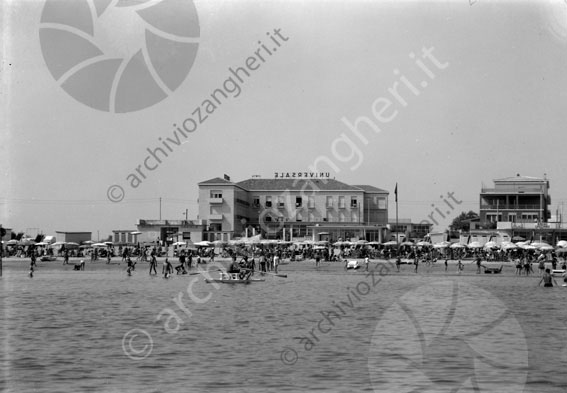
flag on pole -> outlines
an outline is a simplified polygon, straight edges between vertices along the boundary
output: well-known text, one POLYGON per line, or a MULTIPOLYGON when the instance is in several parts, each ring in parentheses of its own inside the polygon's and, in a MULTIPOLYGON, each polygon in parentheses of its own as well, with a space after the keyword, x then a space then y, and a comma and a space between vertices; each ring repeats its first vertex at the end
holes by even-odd
POLYGON ((395 202, 398 202, 398 186, 396 182, 395 191, 394 189, 395 198, 395 202))

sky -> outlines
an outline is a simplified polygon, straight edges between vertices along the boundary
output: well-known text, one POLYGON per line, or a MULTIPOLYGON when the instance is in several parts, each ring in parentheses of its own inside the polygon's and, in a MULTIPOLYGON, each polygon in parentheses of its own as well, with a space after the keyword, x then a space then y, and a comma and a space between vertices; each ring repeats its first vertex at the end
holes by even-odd
MULTIPOLYGON (((164 219, 197 218, 198 182, 228 174, 234 182, 256 175, 272 179, 274 172, 294 172, 318 169, 347 184, 368 184, 390 191, 389 216, 395 218, 394 189, 398 183, 399 217, 419 221, 436 219, 434 230, 444 230, 461 211, 478 210, 481 185, 492 186, 492 180, 519 174, 550 179, 551 210, 562 209, 567 199, 567 179, 563 176, 567 117, 567 4, 563 1, 277 1, 181 1, 184 12, 157 13, 158 1, 111 0, 101 15, 92 12, 93 36, 75 29, 80 12, 47 22, 44 0, 14 0, 1 3, 2 48, 0 224, 13 230, 52 234, 56 231, 92 231, 94 236, 107 237, 113 229, 134 229, 138 219, 164 219), (53 42, 40 40, 40 31, 67 31, 89 42, 109 58, 129 59, 137 52, 149 54, 144 34, 149 30, 164 38, 197 48, 193 64, 166 45, 157 47, 166 75, 175 80, 180 63, 191 68, 161 100, 141 109, 125 112, 96 109, 74 98, 50 70, 64 64, 73 47, 47 61, 53 42), (216 89, 224 89, 226 95, 214 109, 204 103, 216 89), (164 146, 163 141, 172 149, 157 162, 147 151, 164 146), (249 57, 257 57, 247 75, 241 72, 239 81, 232 71, 246 66, 249 57), (170 27, 193 28, 191 37, 178 37, 170 27), (449 209, 443 200, 450 194, 459 202, 449 209), (446 218, 433 212, 441 206, 446 218), (180 133, 182 123, 191 131, 180 133)), ((156 92, 136 78, 121 102, 116 92, 116 103, 126 106, 153 99, 156 92)), ((92 99, 101 91, 104 77, 94 74, 77 82, 77 91, 92 99)), ((81 65, 63 76, 69 82, 77 74, 81 65)), ((85 2, 91 11, 105 2, 85 2)), ((124 60, 119 68, 125 76, 129 71, 124 60)))

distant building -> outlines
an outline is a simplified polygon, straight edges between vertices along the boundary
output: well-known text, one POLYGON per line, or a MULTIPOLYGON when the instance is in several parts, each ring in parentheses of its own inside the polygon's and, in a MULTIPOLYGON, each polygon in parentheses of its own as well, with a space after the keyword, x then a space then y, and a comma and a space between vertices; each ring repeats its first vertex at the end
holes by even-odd
POLYGON ((92 232, 76 232, 60 231, 56 231, 56 239, 61 242, 74 242, 80 244, 85 241, 91 240, 92 236, 92 232))
POLYGON ((409 219, 398 219, 397 225, 395 220, 390 219, 388 223, 390 230, 391 236, 398 236, 400 240, 403 238, 406 240, 415 239, 423 239, 426 235, 430 233, 433 226, 433 224, 429 223, 414 223, 409 219))
POLYGON ((191 242, 195 243, 203 240, 203 234, 206 228, 201 220, 157 220, 139 219, 136 226, 139 233, 135 235, 135 241, 144 244, 154 243, 158 242, 164 245, 174 243, 178 241, 191 242))
POLYGON ((112 242, 116 245, 136 245, 138 241, 138 231, 134 229, 128 230, 112 230, 113 233, 112 238, 112 242))
POLYGON ((547 222, 551 215, 549 208, 551 202, 551 198, 548 192, 549 188, 549 181, 545 178, 540 178, 523 176, 517 175, 518 176, 494 180, 494 188, 488 188, 482 187, 480 195, 480 221, 481 225, 485 223, 494 223, 494 228, 496 228, 496 223, 500 222, 540 224, 547 222))
POLYGON ((261 235, 265 238, 282 239, 287 240, 301 238, 334 240, 349 238, 372 240, 382 240, 386 229, 388 213, 388 198, 389 192, 369 185, 349 185, 333 179, 318 176, 324 174, 315 174, 315 178, 310 178, 313 174, 301 172, 281 174, 273 179, 253 178, 238 182, 232 182, 226 175, 223 179, 219 177, 199 183, 199 217, 206 225, 205 240, 228 240, 234 237, 261 235))

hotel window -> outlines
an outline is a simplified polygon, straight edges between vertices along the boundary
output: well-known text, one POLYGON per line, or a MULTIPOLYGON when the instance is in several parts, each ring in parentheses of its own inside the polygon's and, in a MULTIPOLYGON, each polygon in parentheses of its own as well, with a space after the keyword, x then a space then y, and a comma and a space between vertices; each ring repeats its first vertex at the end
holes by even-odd
POLYGON ((327 211, 326 213, 326 217, 322 219, 324 220, 323 221, 331 222, 333 218, 331 212, 327 211))
POLYGON ((254 196, 253 199, 253 206, 255 207, 259 207, 260 205, 260 198, 258 196, 254 196))
POLYGON ((339 222, 345 222, 345 213, 342 211, 340 211, 339 214, 339 222))
POLYGON ((359 220, 358 216, 358 212, 356 211, 352 211, 351 217, 351 221, 354 222, 358 222, 359 220))
POLYGON ((222 198, 222 191, 218 190, 211 190, 210 193, 210 198, 222 198))
POLYGON ((272 207, 272 197, 270 196, 266 196, 266 207, 272 207))
POLYGON ((516 213, 508 213, 508 221, 511 222, 516 222, 516 213))
POLYGON ((309 196, 308 199, 309 208, 314 208, 315 206, 315 201, 313 196, 309 196))
POLYGON ((285 206, 284 201, 284 197, 282 196, 278 196, 278 207, 283 208, 285 206))
POLYGON ((213 215, 222 214, 221 208, 218 206, 210 206, 210 214, 213 215))
POLYGON ((315 217, 313 213, 311 212, 309 212, 308 215, 308 219, 310 222, 314 222, 315 221, 315 217))
POLYGON ((344 209, 345 207, 345 197, 343 196, 339 196, 339 208, 344 209))
POLYGON ((374 197, 375 203, 378 207, 378 209, 386 209, 386 198, 384 197, 374 197))
POLYGON ((351 208, 357 208, 358 206, 358 204, 357 197, 353 197, 355 196, 351 197, 351 208))
POLYGON ((333 206, 333 197, 331 196, 327 196, 326 199, 326 204, 327 208, 332 208, 333 206))
POLYGON ((297 212, 296 217, 296 221, 300 222, 303 221, 303 214, 302 216, 301 212, 297 212))
POLYGON ((296 197, 296 204, 295 202, 296 207, 302 207, 302 197, 300 196, 298 197, 296 197))

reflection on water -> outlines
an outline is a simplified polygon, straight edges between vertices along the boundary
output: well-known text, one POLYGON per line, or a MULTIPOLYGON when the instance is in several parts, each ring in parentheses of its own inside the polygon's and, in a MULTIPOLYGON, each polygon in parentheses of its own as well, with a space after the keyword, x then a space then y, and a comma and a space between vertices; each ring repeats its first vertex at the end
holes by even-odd
MULTIPOLYGON (((23 270, 5 268, 0 283, 2 302, 2 380, 0 390, 12 392, 118 392, 161 391, 292 392, 317 390, 342 392, 363 391, 503 391, 521 383, 528 392, 564 392, 566 388, 563 372, 566 365, 566 314, 564 305, 567 288, 545 289, 537 286, 537 278, 518 278, 509 273, 499 276, 449 275, 439 272, 414 274, 408 273, 385 275, 376 286, 361 272, 344 273, 340 267, 328 267, 319 272, 291 264, 286 266, 288 278, 266 276, 266 282, 235 286, 206 284, 201 276, 150 277, 139 268, 131 277, 112 268, 81 272, 39 268, 34 279, 29 279, 23 270), (133 329, 140 329, 150 334, 153 344, 150 355, 141 360, 131 360, 123 350, 123 337, 133 329), (190 300, 187 290, 191 280, 195 280, 190 292, 197 299, 211 299, 200 303, 190 300), (363 280, 373 289, 366 294, 363 280)), ((132 349, 142 351, 148 339, 139 335, 129 343, 132 349)))

